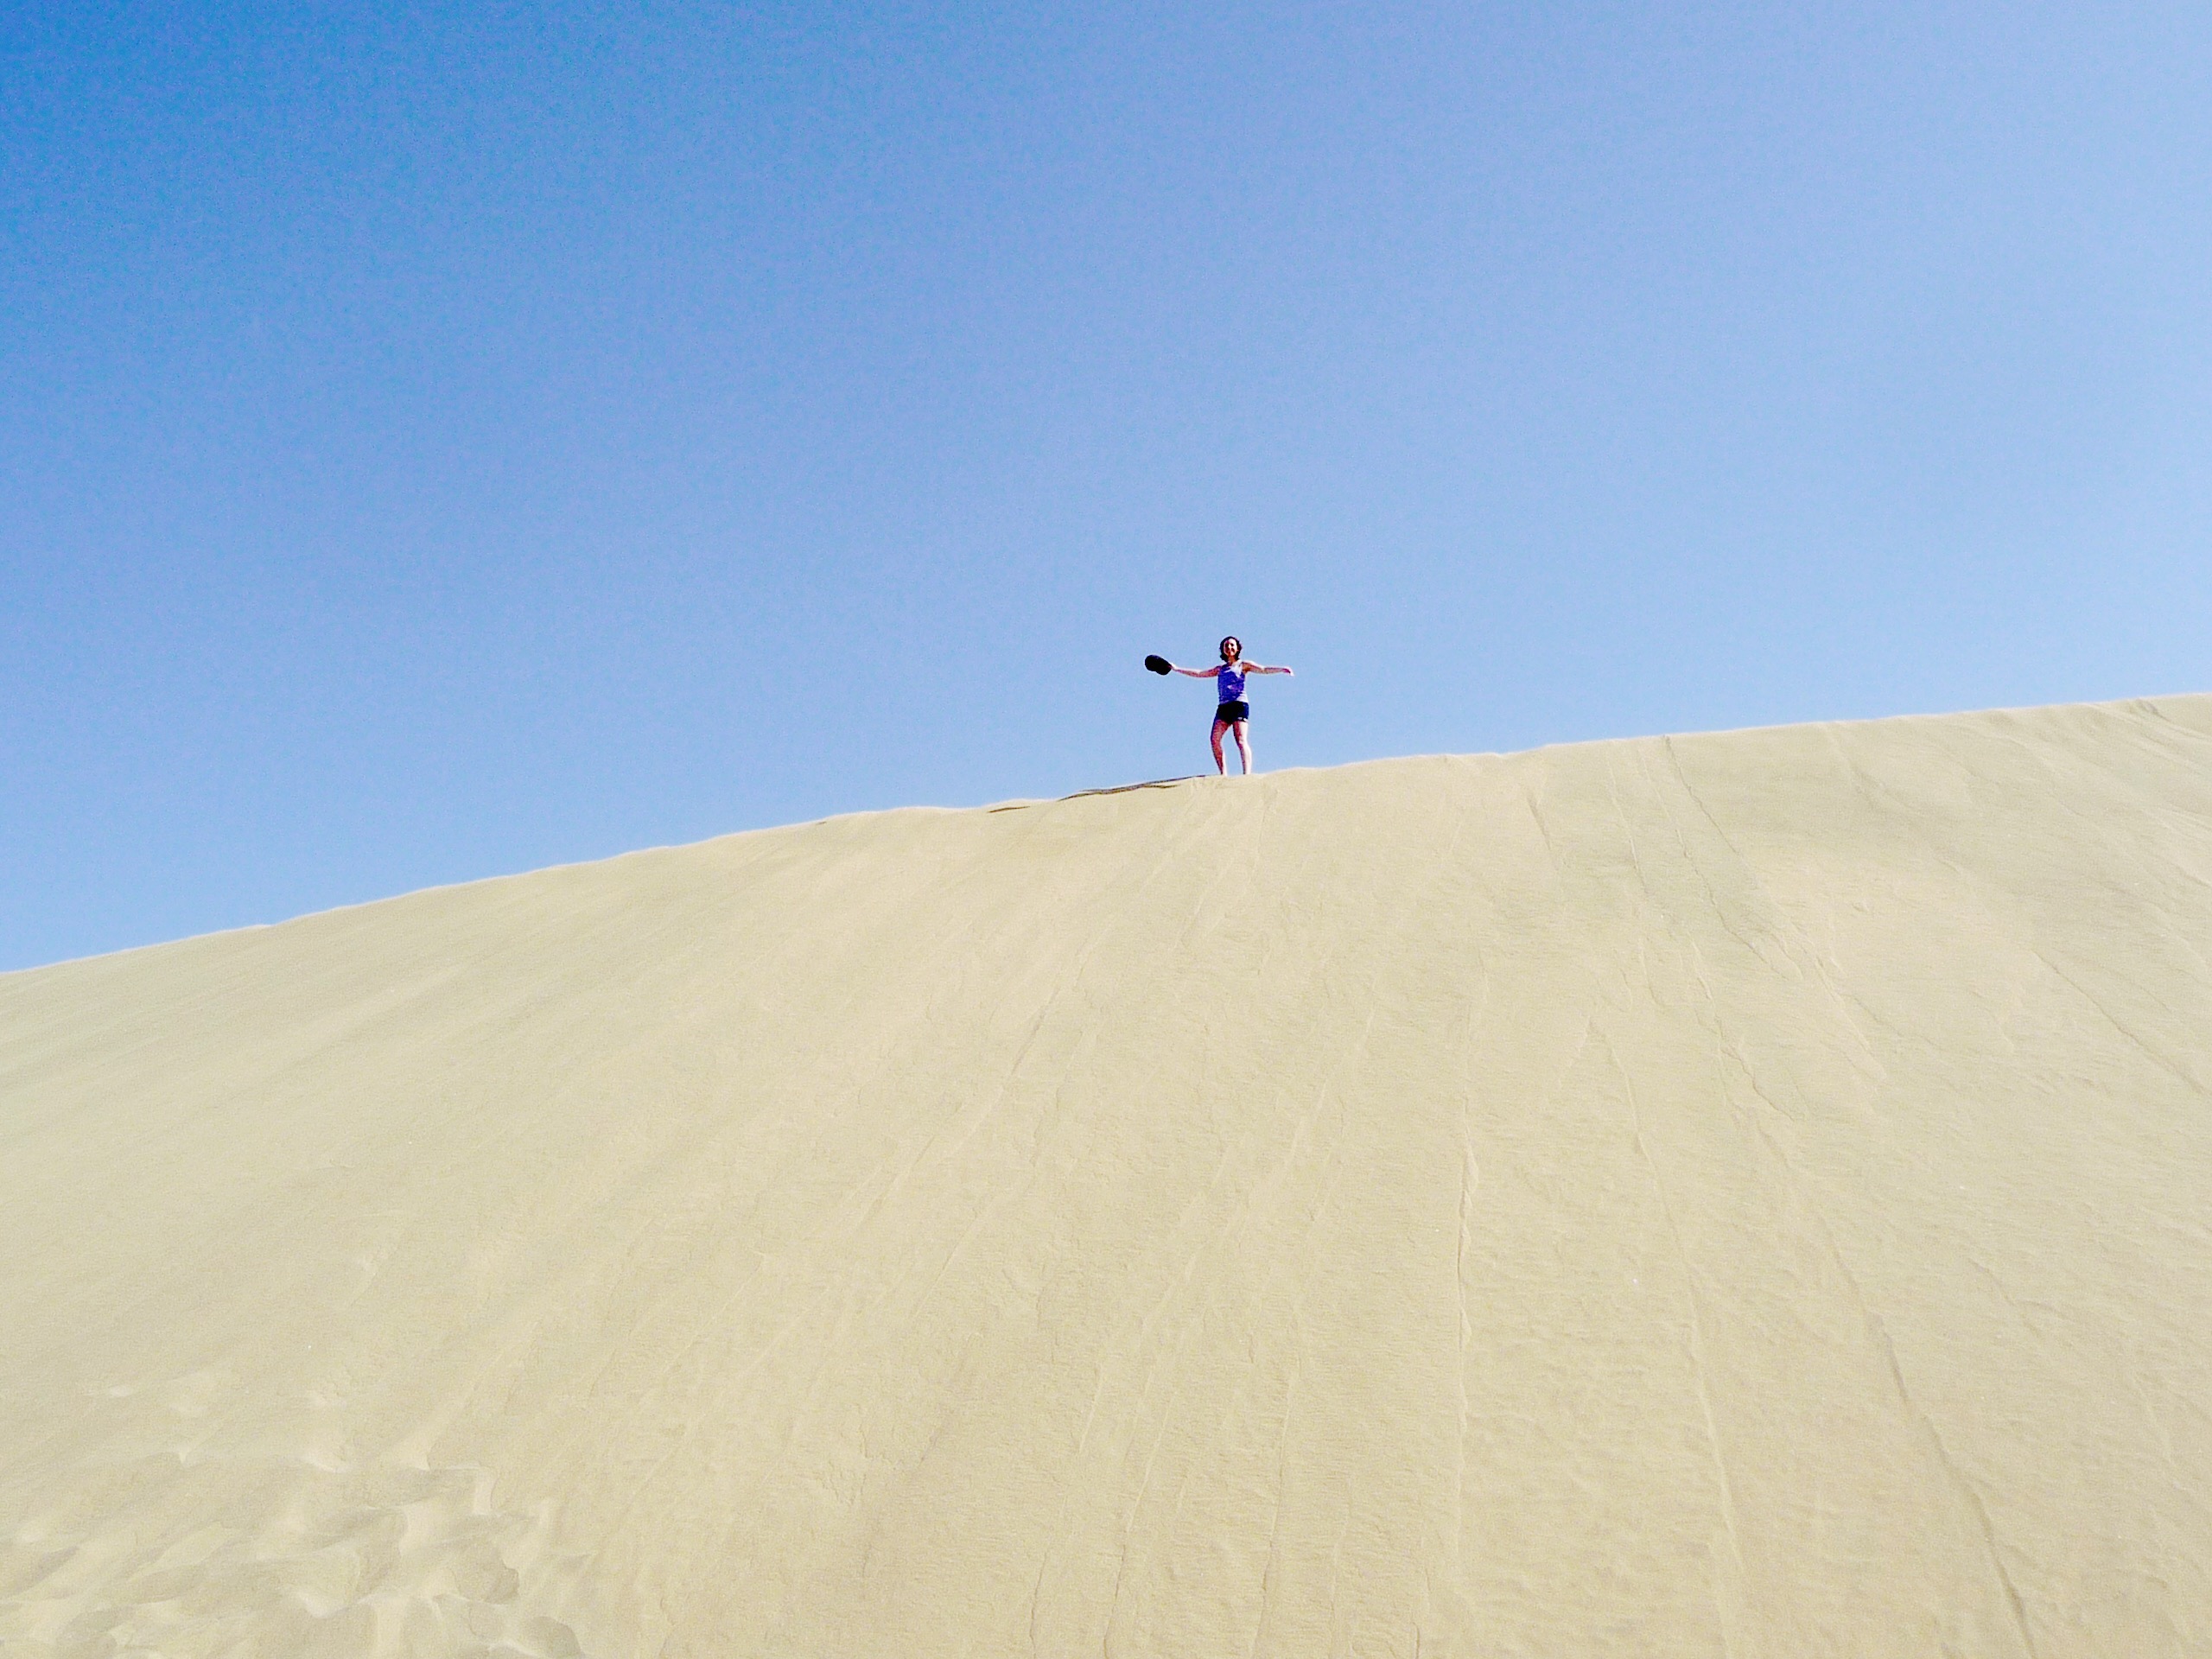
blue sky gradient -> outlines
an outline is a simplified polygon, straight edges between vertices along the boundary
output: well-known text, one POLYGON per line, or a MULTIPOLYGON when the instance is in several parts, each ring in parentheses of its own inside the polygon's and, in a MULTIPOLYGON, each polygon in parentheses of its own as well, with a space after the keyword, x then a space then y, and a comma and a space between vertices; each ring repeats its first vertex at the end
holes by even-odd
POLYGON ((2212 524, 2212 13, 2197 5, 1353 6, 33 6, 0 19, 0 968, 19 967, 474 877, 856 809, 1034 796, 1198 769, 1211 689, 1143 674, 1145 652, 1204 661, 1224 631, 1300 673, 1253 689, 1263 767, 1683 729, 2132 695, 2204 685, 2212 524))

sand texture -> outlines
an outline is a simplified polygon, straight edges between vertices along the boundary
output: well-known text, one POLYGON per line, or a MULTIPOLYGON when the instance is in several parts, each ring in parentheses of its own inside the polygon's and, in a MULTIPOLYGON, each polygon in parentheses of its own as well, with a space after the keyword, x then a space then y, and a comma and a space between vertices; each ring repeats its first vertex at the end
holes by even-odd
POLYGON ((1001 1656, 2204 1656, 2212 1627, 2212 699, 2185 698, 1376 763, 982 810, 854 817, 492 881, 0 979, 0 1652, 44 1655, 1001 1656))

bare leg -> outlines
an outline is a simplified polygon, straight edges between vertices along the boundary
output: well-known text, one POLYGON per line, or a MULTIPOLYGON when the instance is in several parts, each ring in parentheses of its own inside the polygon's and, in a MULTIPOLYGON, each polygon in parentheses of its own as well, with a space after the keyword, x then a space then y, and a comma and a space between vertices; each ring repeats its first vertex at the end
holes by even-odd
POLYGON ((1223 738, 1224 731, 1228 728, 1228 722, 1217 719, 1211 728, 1211 739, 1213 757, 1216 761, 1217 773, 1225 774, 1225 764, 1223 748, 1223 738))
POLYGON ((1234 735, 1242 762, 1243 774, 1249 776, 1253 772, 1251 753, 1248 734, 1248 722, 1240 721, 1234 723, 1234 735))

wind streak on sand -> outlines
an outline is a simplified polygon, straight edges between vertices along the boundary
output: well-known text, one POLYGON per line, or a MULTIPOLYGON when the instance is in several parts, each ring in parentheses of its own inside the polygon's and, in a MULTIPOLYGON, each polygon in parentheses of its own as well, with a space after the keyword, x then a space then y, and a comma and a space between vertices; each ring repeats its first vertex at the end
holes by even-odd
POLYGON ((408 898, 0 980, 0 1648, 15 1654, 1056 1655, 2190 1655, 2212 1648, 2212 699, 2172 700, 1649 741, 1149 785, 1002 810, 855 817, 408 898))

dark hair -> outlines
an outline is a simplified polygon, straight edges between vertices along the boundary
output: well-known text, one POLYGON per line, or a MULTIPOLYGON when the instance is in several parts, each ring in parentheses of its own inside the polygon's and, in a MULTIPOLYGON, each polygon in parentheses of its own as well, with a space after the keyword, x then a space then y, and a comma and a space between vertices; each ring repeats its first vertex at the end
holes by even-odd
POLYGON ((1237 645, 1241 655, 1242 641, 1236 635, 1224 636, 1217 648, 1224 661, 1228 659, 1226 647, 1232 643, 1237 645))

